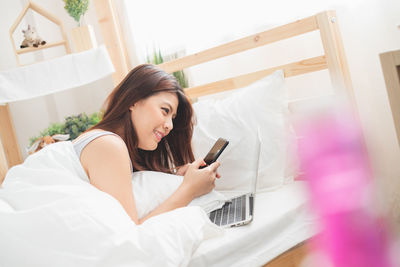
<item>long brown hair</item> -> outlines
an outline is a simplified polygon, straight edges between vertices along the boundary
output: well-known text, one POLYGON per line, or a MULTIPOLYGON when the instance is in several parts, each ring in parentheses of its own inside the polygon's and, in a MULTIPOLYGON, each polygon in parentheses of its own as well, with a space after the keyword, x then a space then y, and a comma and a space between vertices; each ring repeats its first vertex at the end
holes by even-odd
POLYGON ((106 99, 106 108, 102 120, 90 129, 100 129, 113 132, 121 131, 121 137, 125 142, 127 146, 132 164, 135 171, 146 170, 160 171, 170 173, 173 166, 180 166, 193 161, 194 157, 191 144, 193 129, 193 110, 191 104, 175 77, 169 74, 155 66, 150 64, 142 64, 131 70, 128 74, 106 99), (179 102, 176 116, 173 122, 174 127, 170 133, 160 141, 157 147, 154 151, 146 151, 138 148, 138 138, 135 129, 135 127, 132 123, 129 107, 141 100, 161 92, 171 92, 177 95, 179 102))

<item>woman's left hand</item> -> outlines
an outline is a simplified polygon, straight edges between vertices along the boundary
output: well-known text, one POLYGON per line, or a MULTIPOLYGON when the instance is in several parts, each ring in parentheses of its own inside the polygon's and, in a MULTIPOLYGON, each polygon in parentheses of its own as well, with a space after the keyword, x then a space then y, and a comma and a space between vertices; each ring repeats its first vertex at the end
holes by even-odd
MULTIPOLYGON (((187 171, 190 164, 189 163, 184 165, 183 165, 176 168, 177 170, 178 171, 174 174, 178 175, 183 176, 186 174, 186 170, 187 171)), ((216 178, 220 178, 221 177, 219 173, 217 171, 216 176, 216 178)))

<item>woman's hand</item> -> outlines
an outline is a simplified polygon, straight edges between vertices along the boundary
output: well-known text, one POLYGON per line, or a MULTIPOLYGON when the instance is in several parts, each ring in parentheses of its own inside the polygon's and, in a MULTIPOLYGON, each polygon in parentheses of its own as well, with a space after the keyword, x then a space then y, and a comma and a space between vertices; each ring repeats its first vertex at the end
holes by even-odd
POLYGON ((180 166, 176 168, 177 170, 178 171, 174 174, 178 175, 183 176, 185 175, 187 170, 188 170, 188 168, 190 165, 190 163, 187 163, 187 164, 180 166))
MULTIPOLYGON (((176 175, 185 176, 186 173, 188 169, 191 164, 189 163, 186 164, 181 166, 180 166, 176 168, 177 170, 176 175)), ((217 171, 216 176, 216 178, 220 178, 221 177, 219 173, 217 171)), ((201 166, 203 166, 202 164, 201 166)))
POLYGON ((189 191, 194 198, 195 198, 210 192, 215 186, 215 179, 221 177, 217 174, 217 170, 220 165, 220 162, 215 162, 203 169, 199 169, 200 165, 201 166, 207 165, 206 164, 203 159, 199 159, 188 165, 184 178, 182 185, 189 191))

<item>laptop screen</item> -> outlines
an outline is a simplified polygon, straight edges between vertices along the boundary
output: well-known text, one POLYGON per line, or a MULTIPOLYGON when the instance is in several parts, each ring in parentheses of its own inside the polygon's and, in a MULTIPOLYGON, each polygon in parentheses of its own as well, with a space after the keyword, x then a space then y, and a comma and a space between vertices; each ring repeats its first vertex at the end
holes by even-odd
POLYGON ((256 144, 255 150, 254 153, 256 153, 255 172, 255 176, 252 180, 251 188, 250 192, 254 194, 256 193, 257 182, 258 178, 258 174, 260 157, 261 144, 260 131, 261 130, 257 129, 256 144))

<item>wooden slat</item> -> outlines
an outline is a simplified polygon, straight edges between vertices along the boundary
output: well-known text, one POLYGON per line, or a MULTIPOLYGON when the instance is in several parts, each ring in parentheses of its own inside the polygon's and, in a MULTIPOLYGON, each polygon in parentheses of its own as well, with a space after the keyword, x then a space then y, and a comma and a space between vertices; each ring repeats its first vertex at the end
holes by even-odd
POLYGON ((37 51, 53 47, 58 46, 65 46, 66 42, 65 40, 63 41, 61 41, 48 44, 42 45, 38 47, 29 47, 17 50, 16 51, 17 54, 22 54, 37 51))
POLYGON ((234 41, 191 55, 167 62, 159 65, 159 67, 168 72, 172 73, 172 72, 213 60, 219 58, 237 53, 268 44, 313 31, 318 29, 315 17, 314 16, 303 19, 278 27, 234 41))
POLYGON ((393 51, 380 54, 380 59, 388 95, 395 127, 397 136, 398 143, 400 146, 400 50, 396 51, 393 51))
POLYGON ((284 72, 285 77, 289 77, 325 69, 327 68, 326 60, 325 56, 319 56, 292 63, 271 68, 251 73, 246 74, 223 80, 191 88, 185 89, 185 92, 191 99, 209 94, 221 92, 243 87, 248 85, 255 81, 272 73, 277 70, 282 69, 284 72))
POLYGON ((61 35, 62 33, 62 37, 65 42, 64 44, 66 51, 67 54, 70 54, 71 53, 71 49, 69 44, 66 32, 64 27, 62 23, 60 24, 59 24, 61 35))
POLYGON ((7 159, 8 167, 11 167, 18 164, 22 163, 22 158, 17 140, 14 127, 12 121, 8 103, 5 105, 0 105, 0 136, 4 151, 4 153, 7 159))
POLYGON ((324 49, 331 80, 333 88, 347 97, 355 109, 357 107, 349 71, 345 55, 344 49, 335 11, 325 11, 316 15, 318 26, 320 30, 321 39, 324 49))
POLYGON ((13 31, 10 30, 9 34, 11 42, 12 42, 12 45, 14 53, 16 56, 17 65, 19 65, 20 67, 21 63, 19 59, 17 51, 17 47, 15 43, 15 41, 13 37, 13 31))
POLYGON ((285 252, 263 266, 264 267, 298 267, 301 265, 300 264, 307 254, 309 249, 308 249, 306 241, 302 243, 285 252))
POLYGON ((115 71, 112 76, 113 77, 114 85, 117 85, 125 77, 128 72, 128 62, 124 47, 124 43, 121 34, 117 13, 116 13, 113 1, 109 0, 95 0, 94 3, 99 24, 106 47, 111 59, 115 69, 115 71))
POLYGON ((14 40, 13 35, 17 27, 27 12, 30 6, 30 3, 28 3, 24 8, 12 26, 9 31, 10 39, 13 45, 13 49, 16 56, 16 60, 18 65, 20 66, 21 65, 17 52, 17 47, 14 40))
POLYGON ((397 51, 393 51, 391 52, 393 57, 394 63, 397 66, 395 67, 399 67, 400 65, 400 50, 395 50, 397 51))
POLYGON ((30 1, 24 8, 10 29, 10 35, 12 35, 15 31, 17 27, 22 20, 25 15, 30 7, 30 3, 31 5, 30 1))
POLYGON ((51 21, 58 25, 61 25, 62 23, 60 19, 54 15, 44 9, 35 3, 30 1, 30 8, 46 18, 51 21))
POLYGON ((4 179, 8 169, 7 159, 6 158, 3 151, 4 151, 3 146, 0 139, 0 187, 4 179))

